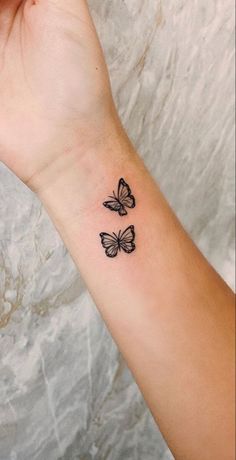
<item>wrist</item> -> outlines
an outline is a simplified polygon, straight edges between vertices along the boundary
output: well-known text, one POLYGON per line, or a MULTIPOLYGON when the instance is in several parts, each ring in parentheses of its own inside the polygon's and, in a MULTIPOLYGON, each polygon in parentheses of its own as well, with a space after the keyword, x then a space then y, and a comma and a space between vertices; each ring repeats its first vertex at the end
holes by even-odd
POLYGON ((104 196, 104 188, 110 183, 113 185, 116 180, 124 174, 124 171, 128 171, 135 156, 134 149, 118 119, 111 119, 104 130, 95 139, 93 136, 86 142, 86 146, 75 145, 70 149, 66 150, 60 155, 43 170, 33 177, 33 180, 28 184, 33 191, 35 191, 58 227, 86 215, 93 212, 100 207, 100 202, 99 198, 104 196))

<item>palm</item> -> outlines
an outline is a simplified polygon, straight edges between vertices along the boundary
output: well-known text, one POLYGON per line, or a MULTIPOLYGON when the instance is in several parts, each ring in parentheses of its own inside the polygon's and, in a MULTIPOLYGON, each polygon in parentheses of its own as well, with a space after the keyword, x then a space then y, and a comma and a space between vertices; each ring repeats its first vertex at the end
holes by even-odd
POLYGON ((100 112, 104 112, 104 100, 110 104, 110 90, 106 69, 95 31, 84 0, 39 0, 35 3, 31 0, 22 1, 16 0, 10 1, 0 0, 0 116, 0 160, 4 161, 22 180, 26 181, 46 165, 51 162, 61 149, 71 147, 88 128, 88 123, 96 125, 100 112))

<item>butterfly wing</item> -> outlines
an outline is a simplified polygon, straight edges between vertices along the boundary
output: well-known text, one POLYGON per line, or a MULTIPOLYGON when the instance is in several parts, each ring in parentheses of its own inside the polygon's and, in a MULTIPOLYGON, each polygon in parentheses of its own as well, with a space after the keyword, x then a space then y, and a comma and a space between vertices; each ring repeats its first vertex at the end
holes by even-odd
POLYGON ((135 206, 135 199, 133 195, 131 194, 131 190, 129 186, 124 180, 122 177, 119 181, 118 190, 118 200, 123 207, 134 208, 135 206))
POLYGON ((126 253, 130 253, 134 251, 136 247, 134 242, 135 236, 134 226, 132 225, 131 225, 121 234, 119 244, 120 242, 120 246, 126 253))
POLYGON ((119 248, 118 239, 117 237, 104 232, 102 232, 101 234, 100 232, 101 241, 102 245, 105 250, 105 254, 109 257, 114 258, 112 257, 116 257, 119 248))
POLYGON ((119 213, 119 215, 126 215, 127 213, 123 205, 115 198, 114 199, 106 201, 103 204, 105 207, 113 211, 115 211, 119 213))

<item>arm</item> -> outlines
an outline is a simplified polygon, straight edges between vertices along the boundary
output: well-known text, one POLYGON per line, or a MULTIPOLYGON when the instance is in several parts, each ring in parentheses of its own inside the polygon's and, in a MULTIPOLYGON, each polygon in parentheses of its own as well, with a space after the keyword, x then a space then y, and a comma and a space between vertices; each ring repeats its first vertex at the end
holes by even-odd
POLYGON ((99 310, 116 342, 124 356, 151 410, 176 458, 191 460, 200 459, 233 459, 234 415, 233 399, 234 301, 232 292, 210 266, 188 237, 179 223, 122 131, 115 124, 110 136, 98 147, 84 153, 83 159, 78 159, 76 149, 62 158, 34 181, 34 185, 84 278, 99 310), (103 231, 110 233, 124 229, 130 225, 134 225, 136 236, 136 248, 130 255, 120 251, 115 258, 107 258, 98 234, 103 231), (104 199, 115 188, 119 178, 125 176, 136 199, 136 207, 127 211, 129 215, 121 217, 102 206, 104 199))
MULTIPOLYGON (((128 140, 120 124, 110 96, 109 84, 101 52, 85 2, 81 0, 57 1, 40 0, 37 6, 23 11, 34 32, 48 18, 42 29, 52 27, 51 12, 56 23, 55 37, 65 49, 65 55, 57 56, 57 48, 47 57, 49 46, 45 33, 45 48, 40 61, 42 44, 32 47, 25 64, 31 85, 31 92, 27 94, 27 85, 11 78, 16 84, 16 96, 12 110, 7 106, 9 117, 2 118, 1 159, 26 183, 37 192, 80 270, 101 313, 135 377, 151 410, 176 458, 189 460, 233 458, 233 339, 233 294, 195 247, 182 228, 128 140), (130 254, 120 251, 115 258, 108 258, 101 244, 100 233, 123 230, 134 224, 136 249, 130 254), (122 217, 101 205, 116 187, 121 176, 129 183, 137 205, 122 217), (69 19, 69 31, 74 43, 65 41, 64 35, 58 32, 57 21, 60 29, 66 15, 69 19), (32 117, 26 116, 23 124, 20 115, 32 111, 35 124, 28 126, 32 117), (57 84, 49 85, 54 70, 57 84), (12 129, 16 135, 16 149, 11 138, 12 129), (33 88, 38 97, 29 100, 33 88), (76 14, 83 20, 74 24, 76 14), (71 108, 69 112, 63 110, 65 106, 71 108), (53 66, 49 65, 53 53, 53 66), (75 41, 77 30, 81 31, 75 41), (58 13, 58 4, 63 13, 58 13), (49 99, 53 103, 47 108, 49 99), (77 78, 81 81, 77 87, 77 78), (38 50, 35 58, 34 49, 38 50)), ((5 91, 0 95, 3 108, 5 91)))

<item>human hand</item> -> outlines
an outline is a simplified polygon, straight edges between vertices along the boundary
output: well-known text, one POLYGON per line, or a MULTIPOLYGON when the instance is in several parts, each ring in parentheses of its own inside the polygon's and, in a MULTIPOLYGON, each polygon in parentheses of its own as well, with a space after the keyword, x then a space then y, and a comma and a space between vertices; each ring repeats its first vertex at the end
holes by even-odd
POLYGON ((30 186, 34 187, 34 179, 61 155, 74 149, 79 156, 107 135, 115 111, 110 88, 109 78, 100 44, 85 0, 0 0, 0 159, 22 180, 30 186))

